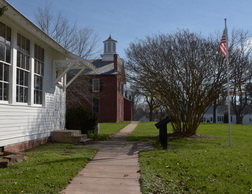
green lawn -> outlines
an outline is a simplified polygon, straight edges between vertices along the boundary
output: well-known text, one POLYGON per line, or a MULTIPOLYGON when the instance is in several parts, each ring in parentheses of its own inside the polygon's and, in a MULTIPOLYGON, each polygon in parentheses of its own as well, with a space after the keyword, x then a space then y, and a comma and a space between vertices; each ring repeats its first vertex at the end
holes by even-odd
MULTIPOLYGON (((168 139, 168 150, 162 150, 159 146, 151 151, 140 152, 141 180, 141 188, 143 193, 230 193, 252 193, 252 125, 232 125, 232 142, 233 146, 229 148, 228 137, 228 126, 225 124, 201 124, 197 133, 211 137, 209 138, 179 138, 181 139, 172 138, 168 139)), ((129 139, 134 140, 148 140, 154 141, 159 131, 154 127, 154 122, 145 123, 139 123, 137 128, 129 139)), ((168 126, 168 131, 171 132, 171 126, 168 126)))
POLYGON ((100 123, 100 129, 99 134, 104 135, 112 135, 116 133, 129 124, 131 122, 126 121, 125 122, 115 123, 100 123))
MULTIPOLYGON (((157 139, 158 133, 159 135, 159 130, 155 128, 155 123, 158 123, 156 122, 142 122, 138 124, 136 128, 131 134, 128 138, 128 140, 133 141, 150 141, 154 143, 157 139)), ((169 129, 169 126, 168 127, 169 129)))
POLYGON ((95 133, 88 134, 88 137, 94 139, 92 140, 104 141, 109 140, 111 138, 110 136, 115 134, 130 123, 129 121, 123 121, 125 122, 115 123, 100 123, 99 126, 100 124, 99 134, 93 134, 95 133))
POLYGON ((54 193, 59 193, 69 182, 94 156, 97 150, 90 148, 84 148, 79 146, 68 144, 48 143, 37 147, 26 152, 28 156, 28 160, 18 163, 13 165, 8 168, 0 168, 0 193, 6 193, 10 194, 19 193, 47 193, 45 194, 54 193))

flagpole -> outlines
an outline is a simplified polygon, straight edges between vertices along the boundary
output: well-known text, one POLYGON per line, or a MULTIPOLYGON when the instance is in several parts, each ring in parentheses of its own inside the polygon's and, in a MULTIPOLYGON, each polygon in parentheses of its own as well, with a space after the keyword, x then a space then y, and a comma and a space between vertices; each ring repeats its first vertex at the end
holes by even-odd
POLYGON ((227 40, 226 43, 226 58, 227 74, 227 91, 228 97, 227 101, 228 107, 228 127, 229 141, 229 145, 231 148, 232 144, 232 139, 231 122, 231 115, 230 98, 230 78, 229 63, 229 59, 228 42, 228 38, 227 25, 227 21, 225 17, 225 27, 227 40))

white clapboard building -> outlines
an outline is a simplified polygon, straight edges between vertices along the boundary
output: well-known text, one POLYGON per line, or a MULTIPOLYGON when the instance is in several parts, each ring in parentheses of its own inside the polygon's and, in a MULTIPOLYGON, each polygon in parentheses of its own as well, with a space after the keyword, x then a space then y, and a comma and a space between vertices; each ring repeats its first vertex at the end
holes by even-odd
POLYGON ((66 81, 66 72, 73 68, 78 68, 82 71, 86 68, 94 68, 88 62, 69 52, 42 31, 7 2, 0 0, 0 27, 0 151, 18 151, 26 149, 47 141, 50 136, 52 130, 64 129, 65 125, 65 110, 66 88, 73 80, 68 83, 66 81))

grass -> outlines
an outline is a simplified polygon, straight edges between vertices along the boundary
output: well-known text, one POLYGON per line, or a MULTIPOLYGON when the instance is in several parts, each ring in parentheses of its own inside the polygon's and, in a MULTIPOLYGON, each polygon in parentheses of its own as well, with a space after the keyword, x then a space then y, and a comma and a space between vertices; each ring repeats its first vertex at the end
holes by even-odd
POLYGON ((142 123, 138 124, 136 128, 131 134, 128 138, 128 140, 133 141, 147 141, 156 142, 158 134, 159 134, 159 130, 155 128, 155 123, 158 123, 156 122, 140 122, 142 123))
POLYGON ((112 135, 116 133, 129 124, 131 122, 125 121, 124 122, 116 123, 100 123, 100 127, 99 134, 104 135, 112 135))
POLYGON ((111 135, 113 135, 119 131, 131 122, 125 121, 124 122, 116 123, 100 123, 99 126, 100 124, 99 134, 96 134, 92 133, 88 134, 88 137, 93 139, 94 140, 104 141, 109 140, 111 135))
MULTIPOLYGON (((228 147, 228 126, 225 124, 201 124, 197 133, 204 135, 213 137, 211 138, 168 138, 168 150, 162 150, 159 146, 150 151, 144 151, 140 153, 141 178, 140 179, 142 192, 144 193, 252 193, 252 132, 252 125, 232 125, 232 147, 228 147)), ((158 131, 155 127, 153 122, 147 123, 140 123, 129 139, 134 140, 147 140, 154 141, 156 135, 158 135, 158 131)), ((171 132, 171 127, 168 125, 168 131, 171 132)))
POLYGON ((85 148, 70 144, 48 143, 37 147, 26 152, 28 156, 28 160, 13 165, 8 168, 0 169, 0 193, 48 193, 59 193, 69 182, 94 156, 97 150, 92 148, 85 148))

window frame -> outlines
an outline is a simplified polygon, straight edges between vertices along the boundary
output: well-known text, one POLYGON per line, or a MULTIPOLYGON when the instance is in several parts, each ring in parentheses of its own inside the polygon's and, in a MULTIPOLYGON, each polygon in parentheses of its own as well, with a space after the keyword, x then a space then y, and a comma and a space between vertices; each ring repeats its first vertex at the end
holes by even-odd
POLYGON ((95 79, 92 79, 92 92, 100 92, 101 90, 101 80, 97 78, 93 78, 95 79))
POLYGON ((34 96, 33 103, 37 105, 43 105, 43 99, 44 91, 43 93, 44 81, 44 71, 45 55, 45 51, 43 48, 36 44, 34 44, 34 70, 33 74, 34 78, 34 89, 33 87, 34 96), (38 84, 38 88, 37 86, 38 84))
POLYGON ((0 22, 0 26, 3 28, 0 28, 0 46, 2 46, 2 49, 3 53, 1 53, 3 58, 0 58, 0 65, 1 63, 0 72, 0 103, 5 102, 5 103, 9 101, 10 96, 9 91, 10 93, 10 70, 12 54, 11 55, 12 45, 11 47, 12 42, 11 38, 12 34, 12 29, 6 25, 4 23, 0 22))
POLYGON ((16 102, 19 103, 24 103, 28 104, 28 103, 30 99, 29 93, 29 89, 31 86, 29 76, 30 78, 31 70, 31 42, 30 40, 19 33, 17 33, 17 51, 16 58, 17 56, 16 75, 16 102))

